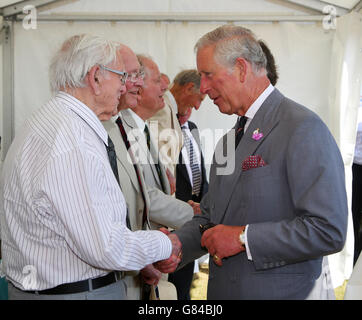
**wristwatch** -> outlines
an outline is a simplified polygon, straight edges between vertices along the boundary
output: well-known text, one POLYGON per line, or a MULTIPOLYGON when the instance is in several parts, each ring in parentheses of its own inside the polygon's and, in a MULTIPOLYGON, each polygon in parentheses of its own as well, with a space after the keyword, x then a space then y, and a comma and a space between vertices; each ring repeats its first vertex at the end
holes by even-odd
POLYGON ((244 228, 242 232, 241 232, 239 236, 239 240, 242 246, 245 248, 246 236, 245 232, 246 228, 244 228))

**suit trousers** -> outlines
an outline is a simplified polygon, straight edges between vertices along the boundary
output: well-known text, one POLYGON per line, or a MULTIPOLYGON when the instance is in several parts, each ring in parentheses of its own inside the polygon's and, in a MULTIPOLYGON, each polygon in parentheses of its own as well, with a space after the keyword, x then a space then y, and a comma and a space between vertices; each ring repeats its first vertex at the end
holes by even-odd
POLYGON ((354 260, 354 264, 355 264, 360 254, 362 247, 362 239, 360 231, 361 224, 362 218, 362 195, 361 197, 362 191, 362 165, 357 164, 353 162, 352 169, 353 176, 352 183, 352 213, 354 232, 355 241, 354 260))
POLYGON ((126 300, 126 286, 123 280, 119 280, 119 281, 104 287, 93 290, 74 294, 54 295, 41 295, 32 293, 28 293, 18 289, 9 282, 8 287, 9 300, 126 300))
POLYGON ((194 262, 189 263, 179 270, 173 273, 169 274, 168 280, 175 285, 177 292, 177 299, 180 300, 191 300, 190 295, 190 290, 193 278, 194 270, 194 263, 196 262, 192 261, 194 262))

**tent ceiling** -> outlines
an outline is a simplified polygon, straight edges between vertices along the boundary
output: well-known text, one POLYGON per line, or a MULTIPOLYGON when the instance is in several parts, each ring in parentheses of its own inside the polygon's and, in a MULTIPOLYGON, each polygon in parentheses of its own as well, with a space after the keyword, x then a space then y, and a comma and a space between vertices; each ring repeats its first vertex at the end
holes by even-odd
POLYGON ((21 13, 23 13, 23 8, 28 5, 32 5, 35 7, 41 7, 47 5, 51 3, 57 2, 60 0, 36 0, 16 1, 4 0, 0 0, 0 7, 2 11, 2 15, 5 17, 12 16, 21 13))
MULTIPOLYGON (((316 14, 323 14, 324 8, 328 5, 332 5, 336 8, 338 17, 353 11, 358 11, 362 10, 362 0, 331 0, 327 1, 311 0, 265 0, 265 2, 282 6, 290 7, 291 5, 295 8, 300 8, 301 12, 306 9, 316 14)), ((38 8, 43 7, 47 9, 49 4, 54 5, 54 4, 58 7, 78 2, 81 0, 55 0, 51 1, 47 0, 26 0, 22 1, 6 0, 0 0, 0 15, 7 17, 15 16, 22 13, 24 6, 29 5, 33 5, 38 8)), ((234 13, 235 17, 238 13, 234 13)))

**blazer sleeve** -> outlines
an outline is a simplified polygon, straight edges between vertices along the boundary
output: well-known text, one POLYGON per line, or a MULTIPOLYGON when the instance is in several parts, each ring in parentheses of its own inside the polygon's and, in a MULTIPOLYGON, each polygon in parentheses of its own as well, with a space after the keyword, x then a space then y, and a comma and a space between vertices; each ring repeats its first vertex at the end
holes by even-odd
POLYGON ((182 260, 178 268, 179 269, 191 262, 206 254, 207 250, 201 247, 201 234, 199 228, 200 224, 207 224, 209 221, 210 223, 208 193, 203 199, 200 205, 202 213, 201 215, 194 215, 193 219, 188 222, 181 228, 175 231, 175 233, 179 238, 182 245, 182 260))
MULTIPOLYGON (((347 229, 347 220, 348 210, 345 184, 344 165, 338 147, 328 129, 320 119, 311 117, 297 126, 290 136, 285 156, 285 168, 290 195, 292 211, 283 213, 284 219, 278 221, 262 222, 248 225, 248 243, 256 269, 266 269, 313 259, 340 251, 344 245, 347 229)), ((264 210, 270 210, 269 215, 273 217, 272 208, 264 208, 264 210)))
POLYGON ((160 190, 156 188, 152 187, 147 187, 147 190, 150 201, 150 212, 149 210, 150 220, 153 222, 175 229, 181 228, 185 223, 193 218, 194 214, 192 207, 186 202, 177 199, 172 196, 166 194, 160 190))

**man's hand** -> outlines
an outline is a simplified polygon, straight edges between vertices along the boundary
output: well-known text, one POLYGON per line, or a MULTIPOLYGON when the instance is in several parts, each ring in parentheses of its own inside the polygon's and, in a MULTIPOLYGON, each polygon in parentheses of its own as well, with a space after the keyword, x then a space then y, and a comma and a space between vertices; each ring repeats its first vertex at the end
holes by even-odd
POLYGON ((167 167, 166 174, 170 185, 171 195, 173 195, 175 193, 176 189, 176 180, 174 176, 167 167))
MULTIPOLYGON (((170 238, 172 245, 172 253, 170 257, 169 258, 165 260, 159 261, 153 264, 157 269, 163 273, 171 273, 175 271, 177 267, 181 260, 182 249, 182 245, 177 236, 178 235, 172 234, 174 233, 169 233, 168 236, 170 238)), ((159 230, 161 231, 165 233, 166 233, 164 228, 163 230, 159 230)))
POLYGON ((200 203, 195 202, 191 200, 190 199, 187 203, 192 206, 195 215, 200 214, 201 214, 200 203))
POLYGON ((245 250, 245 248, 241 243, 239 239, 240 234, 245 228, 245 226, 240 227, 238 226, 232 226, 218 225, 214 227, 209 229, 204 232, 201 241, 201 245, 207 248, 214 261, 217 266, 222 266, 222 259, 226 257, 232 256, 236 254, 245 250))
POLYGON ((154 285, 156 286, 161 278, 162 274, 159 270, 158 270, 151 264, 141 270, 140 272, 145 283, 149 284, 150 285, 154 285))

